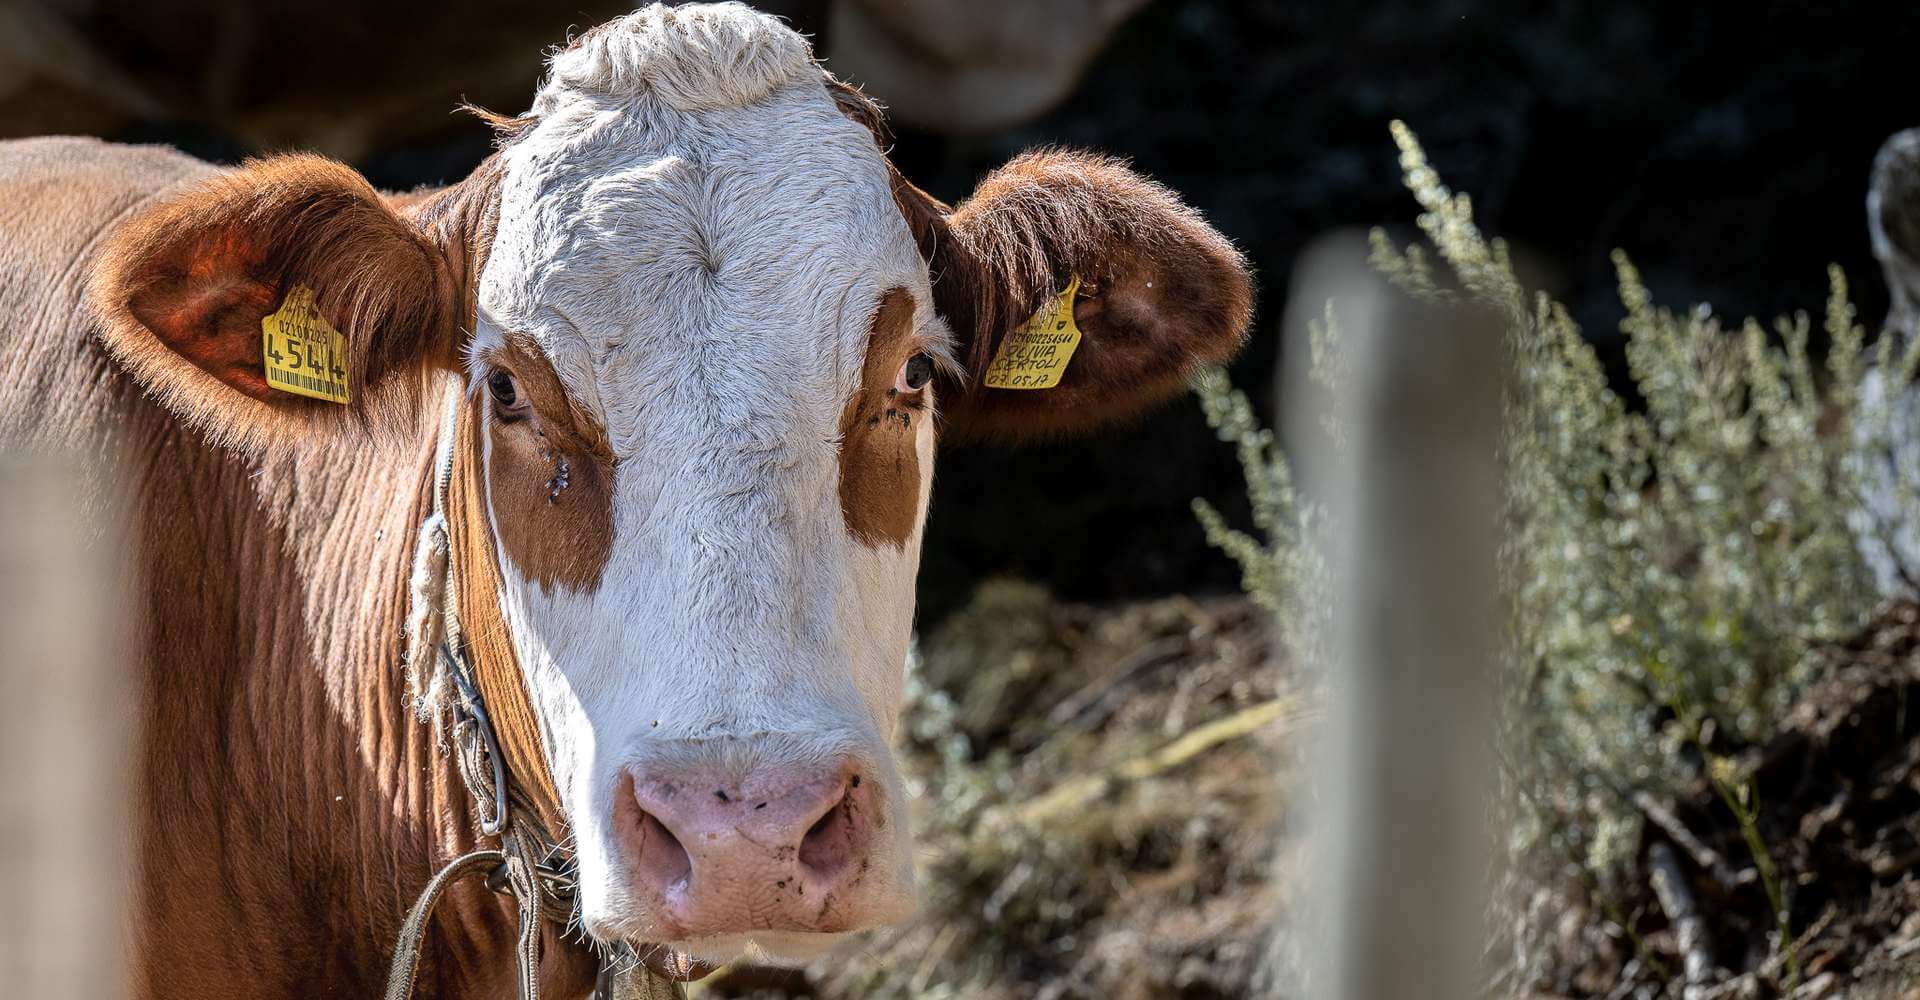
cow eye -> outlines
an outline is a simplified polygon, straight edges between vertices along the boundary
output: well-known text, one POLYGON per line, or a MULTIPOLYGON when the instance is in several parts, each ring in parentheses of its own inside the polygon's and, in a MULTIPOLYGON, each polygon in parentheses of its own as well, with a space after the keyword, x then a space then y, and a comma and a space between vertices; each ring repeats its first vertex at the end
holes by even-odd
POLYGON ((515 378, 508 372, 496 369, 487 378, 488 389, 503 416, 518 416, 526 407, 515 378))
POLYGON ((894 388, 896 392, 903 394, 917 392, 926 386, 932 379, 934 372, 933 360, 926 353, 916 353, 905 361, 896 377, 894 388))

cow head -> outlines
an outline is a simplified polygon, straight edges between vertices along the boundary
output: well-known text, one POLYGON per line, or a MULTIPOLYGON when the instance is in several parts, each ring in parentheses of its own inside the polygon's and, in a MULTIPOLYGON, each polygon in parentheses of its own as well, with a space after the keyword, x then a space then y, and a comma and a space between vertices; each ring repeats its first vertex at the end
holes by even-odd
POLYGON ((529 115, 506 124, 501 151, 472 179, 434 195, 385 198, 345 167, 307 156, 260 160, 148 209, 115 234, 92 286, 109 349, 177 413, 238 448, 269 448, 285 434, 378 424, 453 376, 462 394, 455 513, 465 517, 468 630, 523 688, 533 753, 576 840, 586 929, 602 939, 665 942, 717 960, 754 946, 775 957, 800 958, 842 933, 909 913, 913 880, 901 783, 891 761, 936 444, 943 438, 1002 440, 1079 431, 1132 415, 1178 390, 1194 366, 1228 358, 1246 327, 1251 293, 1240 255, 1168 191, 1107 159, 1060 151, 1025 155, 985 178, 971 199, 951 210, 903 181, 885 158, 872 105, 823 74, 800 35, 740 5, 645 9, 587 33, 555 56, 529 115), (345 338, 348 406, 283 393, 262 381, 261 321, 301 286, 345 338), (982 377, 1009 334, 1069 286, 1080 343, 1054 388, 988 389, 982 377))

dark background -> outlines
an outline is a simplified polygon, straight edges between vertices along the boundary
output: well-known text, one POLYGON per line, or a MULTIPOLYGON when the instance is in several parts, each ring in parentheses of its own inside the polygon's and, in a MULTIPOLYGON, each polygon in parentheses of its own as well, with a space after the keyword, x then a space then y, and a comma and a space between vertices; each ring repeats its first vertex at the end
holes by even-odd
MULTIPOLYGON (((1920 117, 1920 18, 1906 5, 1440 2, 1155 1, 1122 26, 1065 103, 1025 125, 963 137, 900 126, 894 158, 905 173, 941 198, 962 198, 979 176, 1028 145, 1066 144, 1112 151, 1184 194, 1250 255, 1262 289, 1254 330, 1233 377, 1271 413, 1280 315, 1295 253, 1333 227, 1386 224, 1407 232, 1417 210, 1402 188, 1387 122, 1405 119, 1450 187, 1473 194, 1481 223, 1543 259, 1550 282, 1617 368, 1619 312, 1608 253, 1617 246, 1631 253, 1660 302, 1680 309, 1703 300, 1732 318, 1822 307, 1828 262, 1844 265, 1870 327, 1885 310, 1885 292, 1869 255, 1862 216, 1867 172, 1880 141, 1920 117)), ((1205 546, 1188 506, 1197 494, 1245 511, 1231 450, 1213 440, 1190 399, 1138 424, 1085 441, 1007 449, 946 449, 941 456, 922 577, 924 619, 938 620, 989 574, 1018 573, 1075 598, 1106 600, 1236 586, 1237 571, 1205 546)), ((281 50, 288 74, 373 79, 448 66, 407 92, 425 126, 402 129, 350 157, 378 185, 398 189, 459 178, 488 152, 489 134, 476 120, 438 116, 465 95, 517 112, 527 103, 542 44, 562 40, 564 27, 523 46, 507 35, 602 20, 601 14, 541 4, 523 23, 497 17, 435 26, 429 50, 380 51, 380 24, 334 26, 355 59, 308 62, 295 38, 281 50), (525 51, 519 62, 460 64, 484 33, 492 51, 525 51)), ((205 157, 230 160, 255 150, 215 115, 197 116, 181 101, 129 121, 68 114, 52 96, 0 109, 0 134, 86 130, 118 139, 172 142, 205 157)), ((151 35, 109 6, 72 18, 139 81, 170 72, 151 35)), ((816 35, 833 31, 822 4, 795 3, 797 21, 816 35)), ((203 27, 190 3, 168 21, 187 41, 203 27)), ((229 89, 266 85, 244 73, 229 89)))
MULTIPOLYGON (((1471 193, 1482 225, 1543 257, 1555 288, 1618 370, 1620 315, 1610 251, 1625 248, 1660 302, 1680 309, 1701 301, 1734 318, 1823 308, 1829 262, 1844 266, 1870 328, 1886 311, 1886 293, 1866 243, 1864 197, 1872 156, 1889 133, 1920 122, 1920 8, 1904 5, 1450 2, 1201 2, 1156 2, 1123 28, 1069 101, 1034 124, 973 142, 902 139, 899 159, 938 194, 957 195, 977 172, 1027 143, 1058 142, 1111 149, 1185 194, 1252 257, 1262 290, 1252 339, 1232 375, 1271 412, 1280 318, 1295 253, 1330 227, 1385 224, 1407 235, 1418 210, 1403 188, 1387 122, 1407 121, 1450 187, 1471 193)), ((1203 543, 1187 507, 1189 497, 1237 498, 1239 477, 1228 447, 1213 443, 1190 400, 1135 429, 1039 452, 943 454, 922 588, 932 602, 956 581, 1011 568, 1073 594, 1101 598, 1236 585, 1236 571, 1203 543), (1050 523, 1032 533, 1006 528, 1040 512, 1050 523)))

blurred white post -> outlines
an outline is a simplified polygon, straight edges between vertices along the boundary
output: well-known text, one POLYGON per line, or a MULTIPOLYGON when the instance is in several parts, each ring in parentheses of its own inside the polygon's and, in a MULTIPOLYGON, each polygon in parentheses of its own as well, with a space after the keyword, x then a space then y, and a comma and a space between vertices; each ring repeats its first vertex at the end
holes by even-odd
POLYGON ((1501 502, 1497 436, 1506 357, 1497 320, 1483 310, 1422 304, 1393 289, 1368 266, 1363 239, 1344 235, 1323 241, 1304 256, 1291 289, 1286 364, 1289 438, 1328 514, 1334 621, 1326 674, 1330 700, 1316 765, 1320 808, 1309 820, 1322 909, 1295 923, 1323 928, 1328 938, 1308 955, 1313 995, 1341 1000, 1451 1000, 1481 995, 1477 970, 1484 938, 1493 764, 1493 702, 1500 619, 1496 574, 1501 502), (1348 364, 1344 384, 1332 400, 1309 386, 1307 320, 1321 316, 1332 299, 1348 364), (1336 449, 1319 428, 1330 410, 1344 427, 1345 445, 1336 449))
POLYGON ((125 894, 129 882, 128 781, 129 727, 138 693, 125 657, 121 579, 133 570, 117 544, 121 535, 93 518, 105 508, 80 457, 0 455, 0 885, 5 887, 6 905, 0 908, 0 993, 19 998, 113 998, 125 995, 125 894))

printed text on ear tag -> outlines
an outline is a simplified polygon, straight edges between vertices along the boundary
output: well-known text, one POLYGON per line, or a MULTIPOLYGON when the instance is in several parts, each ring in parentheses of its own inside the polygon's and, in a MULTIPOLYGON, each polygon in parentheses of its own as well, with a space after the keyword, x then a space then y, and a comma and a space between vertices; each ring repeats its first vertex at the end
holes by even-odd
POLYGON ((305 286, 294 286, 288 293, 280 309, 262 319, 265 374, 269 385, 282 391, 343 404, 349 402, 347 360, 345 337, 328 323, 315 306, 313 290, 305 286))
POLYGON ((1074 323, 1073 304, 1080 282, 1077 275, 1071 277, 1066 289, 1046 301, 1027 322, 1004 337, 984 376, 984 384, 989 387, 1007 389, 1045 389, 1058 385, 1081 339, 1081 334, 1074 323))

